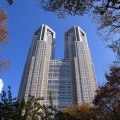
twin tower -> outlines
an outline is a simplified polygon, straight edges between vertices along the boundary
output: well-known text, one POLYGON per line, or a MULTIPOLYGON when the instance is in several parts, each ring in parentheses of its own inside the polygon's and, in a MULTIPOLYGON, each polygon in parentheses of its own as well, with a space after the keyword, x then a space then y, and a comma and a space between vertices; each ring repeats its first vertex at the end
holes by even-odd
POLYGON ((91 103, 94 98, 96 89, 97 89, 97 83, 94 68, 91 57, 90 53, 85 32, 78 26, 74 26, 68 30, 65 34, 64 47, 64 59, 59 60, 55 60, 54 55, 55 57, 55 33, 51 28, 46 25, 42 25, 34 34, 32 42, 25 65, 21 82, 18 95, 18 100, 22 101, 23 97, 27 102, 29 94, 30 95, 32 95, 36 97, 44 97, 45 99, 40 101, 41 104, 45 104, 47 107, 49 104, 49 92, 52 91, 53 95, 53 99, 54 107, 59 108, 57 109, 65 108, 74 104, 81 104, 84 102, 91 103))

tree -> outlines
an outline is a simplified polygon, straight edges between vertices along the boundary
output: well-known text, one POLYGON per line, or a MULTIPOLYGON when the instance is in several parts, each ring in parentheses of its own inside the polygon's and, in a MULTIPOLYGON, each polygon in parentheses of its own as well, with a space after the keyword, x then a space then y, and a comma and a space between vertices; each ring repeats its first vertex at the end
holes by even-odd
MULTIPOLYGON (((75 16, 73 15, 83 16, 84 14, 88 14, 93 16, 93 21, 94 21, 98 24, 97 31, 97 32, 99 35, 104 37, 104 41, 105 40, 113 39, 115 34, 119 34, 120 32, 120 4, 119 0, 101 0, 103 1, 98 0, 38 0, 37 2, 39 1, 39 3, 37 3, 38 6, 39 7, 45 10, 45 11, 49 11, 55 13, 60 17, 64 18, 65 16, 65 14, 71 15, 75 16)), ((14 2, 11 0, 7 0, 10 6, 14 2)), ((36 0, 33 1, 36 2, 36 0)))
POLYGON ((113 52, 116 53, 116 61, 113 62, 116 63, 120 63, 120 39, 119 39, 115 41, 111 41, 113 42, 107 46, 108 48, 112 49, 113 52))
POLYGON ((13 4, 13 0, 7 0, 8 4, 11 5, 13 4))
POLYGON ((115 37, 113 36, 120 33, 120 20, 119 22, 120 18, 120 2, 117 0, 103 0, 100 5, 95 6, 95 9, 93 11, 93 16, 94 20, 98 23, 97 31, 99 34, 100 35, 104 35, 104 32, 106 32, 105 36, 104 37, 105 40, 113 39, 115 37))
POLYGON ((79 120, 77 119, 72 116, 67 112, 57 111, 54 116, 55 120, 79 120))
POLYGON ((44 99, 43 97, 35 98, 35 97, 31 95, 30 94, 28 99, 26 102, 24 99, 21 101, 17 101, 17 99, 12 97, 11 87, 9 85, 8 87, 9 89, 7 94, 5 91, 2 91, 0 105, 0 120, 2 119, 7 120, 18 120, 19 117, 19 120, 36 120, 40 119, 43 120, 47 119, 48 120, 52 120, 55 116, 58 111, 54 108, 53 107, 52 95, 52 91, 50 91, 50 97, 49 95, 50 105, 48 106, 42 105, 41 106, 40 101, 44 99))
POLYGON ((0 43, 5 44, 3 45, 7 44, 8 34, 6 23, 7 21, 7 15, 1 7, 0 8, 0 43))
POLYGON ((75 118, 75 120, 77 120, 77 119, 80 120, 90 120, 91 118, 91 116, 90 107, 88 103, 84 103, 80 105, 74 105, 67 108, 63 110, 60 111, 67 113, 72 117, 75 118))
POLYGON ((98 120, 107 120, 105 119, 114 120, 120 120, 120 67, 116 65, 110 68, 110 73, 108 74, 107 72, 105 75, 107 82, 104 86, 100 87, 98 91, 97 89, 97 95, 96 95, 94 100, 93 103, 94 105, 92 109, 91 108, 94 118, 96 118, 98 120))
POLYGON ((0 108, 0 119, 2 120, 2 117, 5 120, 18 120, 19 117, 19 120, 29 120, 31 117, 31 120, 36 120, 44 114, 42 111, 40 111, 43 107, 43 106, 39 104, 39 101, 44 99, 42 98, 35 98, 35 97, 30 95, 28 101, 22 100, 21 102, 17 101, 17 99, 12 97, 11 89, 10 86, 8 92, 8 96, 7 98, 7 94, 4 90, 1 95, 0 108))
POLYGON ((84 14, 89 12, 93 4, 93 3, 92 1, 76 0, 56 0, 58 1, 54 0, 49 0, 45 1, 43 0, 39 0, 40 4, 40 5, 45 11, 49 11, 57 13, 57 14, 59 17, 63 17, 66 15, 64 14, 77 15, 82 16, 84 14))
POLYGON ((107 47, 111 48, 115 54, 116 53, 118 55, 120 55, 120 39, 119 39, 115 41, 112 41, 112 44, 109 44, 107 47))
POLYGON ((23 111, 23 115, 21 116, 23 116, 23 120, 30 119, 31 117, 31 120, 38 120, 36 119, 40 118, 40 116, 44 114, 44 113, 40 111, 43 107, 43 106, 39 104, 39 101, 45 99, 43 98, 36 98, 33 96, 29 95, 29 97, 28 101, 24 102, 24 106, 23 109, 20 109, 23 111))
MULTIPOLYGON (((7 44, 8 40, 8 34, 6 22, 7 22, 7 15, 1 7, 0 8, 0 44, 5 46, 7 44)), ((6 59, 2 59, 4 60, 0 60, 0 75, 1 75, 3 71, 8 69, 10 65, 10 62, 6 59)))
POLYGON ((14 118, 16 114, 16 107, 15 106, 17 105, 16 100, 16 98, 12 98, 12 96, 11 91, 9 86, 8 94, 8 98, 6 92, 4 91, 2 91, 0 105, 0 119, 2 120, 3 117, 5 120, 7 120, 9 118, 10 119, 14 118))
POLYGON ((55 13, 60 17, 64 18, 65 16, 65 14, 74 15, 83 16, 81 15, 88 14, 93 16, 93 21, 95 21, 98 25, 97 29, 97 33, 101 36, 103 36, 105 40, 108 40, 113 38, 116 33, 120 34, 120 12, 119 14, 120 8, 120 2, 117 0, 101 0, 103 1, 97 0, 87 0, 89 1, 83 0, 39 0, 38 6, 46 11, 49 11, 55 13), (106 30, 106 34, 104 34, 105 32, 106 30))
MULTIPOLYGON (((113 39, 115 34, 119 34, 120 32, 120 4, 119 0, 101 0, 103 1, 98 0, 38 0, 37 2, 39 1, 39 3, 37 3, 38 6, 39 7, 45 10, 45 11, 49 11, 55 13, 60 17, 64 18, 66 14, 74 16, 74 15, 83 16, 84 14, 88 14, 93 16, 93 21, 94 21, 98 24, 97 31, 97 32, 99 35, 104 37, 104 41, 105 40, 113 39)), ((8 0, 9 5, 10 5, 14 2, 12 0, 8 0)), ((36 0, 33 1, 36 2, 36 0)))

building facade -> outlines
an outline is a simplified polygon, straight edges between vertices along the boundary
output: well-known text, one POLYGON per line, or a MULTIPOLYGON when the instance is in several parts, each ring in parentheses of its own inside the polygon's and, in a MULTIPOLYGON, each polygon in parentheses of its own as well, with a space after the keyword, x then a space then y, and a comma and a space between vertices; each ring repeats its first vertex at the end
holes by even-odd
POLYGON ((1 78, 0 80, 0 94, 1 94, 4 83, 3 82, 1 78))
POLYGON ((94 68, 91 57, 90 53, 85 32, 78 26, 74 26, 65 33, 64 48, 64 59, 60 60, 55 60, 54 56, 55 52, 55 32, 50 28, 46 25, 42 25, 34 34, 33 39, 28 55, 25 65, 21 82, 18 95, 18 100, 22 100, 23 98, 28 101, 28 95, 33 95, 36 97, 43 97, 46 99, 39 102, 42 104, 49 105, 49 92, 52 91, 53 95, 53 102, 55 107, 59 109, 59 108, 63 108, 69 106, 73 104, 82 104, 83 102, 87 102, 91 104, 92 101, 95 95, 95 92, 97 88, 97 83, 94 68))

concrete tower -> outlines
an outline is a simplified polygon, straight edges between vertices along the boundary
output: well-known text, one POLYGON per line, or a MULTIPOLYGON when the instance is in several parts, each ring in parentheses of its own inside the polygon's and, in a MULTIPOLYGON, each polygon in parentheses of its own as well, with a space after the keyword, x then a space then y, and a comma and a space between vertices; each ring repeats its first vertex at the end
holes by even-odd
POLYGON ((65 51, 64 56, 65 54, 65 59, 68 59, 70 61, 70 65, 72 88, 72 102, 75 104, 80 104, 84 102, 86 102, 91 103, 95 95, 95 91, 97 88, 97 83, 94 68, 91 57, 90 51, 88 46, 87 39, 85 32, 78 26, 73 26, 72 28, 68 30, 65 34, 65 44, 64 42, 65 47, 65 51))
POLYGON ((54 57, 54 47, 55 32, 50 28, 46 25, 42 25, 34 34, 33 39, 25 66, 20 86, 18 96, 18 100, 22 100, 23 98, 28 101, 28 94, 33 95, 36 97, 43 97, 46 99, 42 101, 39 102, 42 104, 49 105, 49 93, 51 90, 53 94, 53 98, 54 106, 59 109, 64 108, 73 104, 82 104, 83 102, 87 102, 91 104, 92 101, 95 95, 95 90, 97 89, 97 85, 94 68, 91 57, 90 53, 85 32, 79 27, 78 26, 74 26, 65 33, 65 50, 65 55, 64 59, 60 60, 55 60, 54 57))

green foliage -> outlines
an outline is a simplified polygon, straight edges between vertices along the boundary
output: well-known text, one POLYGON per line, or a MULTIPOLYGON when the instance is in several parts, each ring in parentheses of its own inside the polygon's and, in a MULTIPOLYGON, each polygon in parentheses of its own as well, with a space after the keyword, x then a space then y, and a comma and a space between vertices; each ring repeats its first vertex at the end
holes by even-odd
POLYGON ((31 118, 33 120, 39 119, 37 118, 45 113, 39 111, 44 107, 40 105, 39 102, 41 100, 43 100, 43 98, 35 98, 35 97, 30 95, 28 101, 25 102, 24 100, 20 102, 15 99, 17 98, 12 98, 11 88, 9 86, 8 94, 8 98, 6 93, 4 90, 1 95, 0 110, 0 119, 4 118, 6 120, 10 119, 13 120, 18 120, 19 117, 19 120, 25 120, 31 118))
POLYGON ((50 91, 49 96, 49 98, 50 106, 53 107, 53 96, 52 91, 50 91))
POLYGON ((25 102, 23 110, 24 112, 24 116, 23 114, 24 119, 26 119, 30 117, 31 118, 33 119, 31 120, 34 120, 38 118, 42 113, 40 111, 42 107, 39 103, 40 100, 43 100, 43 98, 36 98, 33 96, 29 95, 29 98, 27 102, 25 102))
POLYGON ((14 99, 12 96, 10 85, 8 88, 9 88, 7 94, 4 90, 1 95, 0 108, 0 119, 9 120, 18 120, 39 120, 37 119, 46 120, 91 120, 120 120, 120 67, 118 66, 114 66, 110 68, 110 72, 108 75, 106 72, 105 76, 107 80, 107 82, 104 86, 100 87, 97 91, 97 93, 93 102, 93 106, 91 107, 90 108, 89 104, 85 103, 81 105, 74 105, 60 111, 54 108, 54 104, 52 99, 53 97, 52 91, 50 91, 49 96, 49 101, 50 105, 49 106, 41 105, 39 102, 45 98, 36 98, 33 96, 29 95, 28 101, 22 100, 24 101, 18 102, 15 97, 14 99))
POLYGON ((11 91, 9 86, 8 94, 8 98, 5 91, 3 91, 1 95, 0 108, 0 119, 5 118, 5 119, 10 118, 10 119, 17 118, 15 117, 17 113, 16 114, 16 109, 17 103, 16 102, 16 98, 12 98, 12 96, 11 91))
POLYGON ((78 119, 72 116, 67 112, 57 111, 55 115, 54 116, 55 120, 78 120, 78 119))

